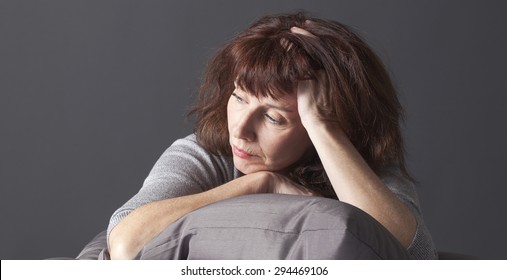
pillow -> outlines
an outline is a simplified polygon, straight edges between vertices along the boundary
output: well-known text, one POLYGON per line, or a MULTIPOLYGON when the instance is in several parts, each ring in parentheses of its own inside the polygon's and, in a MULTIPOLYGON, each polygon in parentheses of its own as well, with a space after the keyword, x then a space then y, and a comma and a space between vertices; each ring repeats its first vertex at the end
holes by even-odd
POLYGON ((108 252, 107 251, 107 230, 104 230, 96 235, 83 249, 78 255, 75 259, 84 260, 91 260, 104 259, 103 254, 108 252))
POLYGON ((141 259, 409 259, 410 257, 406 249, 377 221, 361 210, 353 206, 339 201, 326 198, 276 194, 254 194, 221 201, 199 209, 186 215, 171 225, 145 246, 138 256, 141 259))

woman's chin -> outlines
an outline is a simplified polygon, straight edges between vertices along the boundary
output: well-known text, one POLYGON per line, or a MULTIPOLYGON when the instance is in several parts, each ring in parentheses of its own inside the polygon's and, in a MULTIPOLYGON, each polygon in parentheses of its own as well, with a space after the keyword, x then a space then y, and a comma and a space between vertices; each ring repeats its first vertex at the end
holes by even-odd
POLYGON ((247 160, 235 157, 234 156, 233 160, 235 168, 244 174, 250 174, 261 171, 266 170, 256 164, 247 160))
POLYGON ((247 174, 251 174, 262 170, 255 168, 254 168, 251 166, 246 166, 243 164, 234 164, 235 168, 242 173, 246 175, 247 174))
POLYGON ((276 168, 279 166, 266 165, 263 161, 259 161, 259 158, 250 158, 246 159, 235 156, 233 156, 233 162, 236 169, 245 175, 263 171, 271 172, 284 173, 282 172, 288 168, 286 167, 282 169, 280 168, 276 168))

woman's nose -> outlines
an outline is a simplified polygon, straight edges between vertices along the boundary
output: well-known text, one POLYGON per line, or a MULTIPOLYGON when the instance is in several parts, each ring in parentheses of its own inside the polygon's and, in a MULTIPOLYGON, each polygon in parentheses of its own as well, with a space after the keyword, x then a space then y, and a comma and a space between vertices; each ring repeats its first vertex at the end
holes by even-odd
POLYGON ((238 116, 237 121, 234 127, 234 130, 233 135, 235 138, 242 139, 246 141, 254 141, 256 136, 255 129, 255 115, 252 113, 247 113, 240 116, 238 116))

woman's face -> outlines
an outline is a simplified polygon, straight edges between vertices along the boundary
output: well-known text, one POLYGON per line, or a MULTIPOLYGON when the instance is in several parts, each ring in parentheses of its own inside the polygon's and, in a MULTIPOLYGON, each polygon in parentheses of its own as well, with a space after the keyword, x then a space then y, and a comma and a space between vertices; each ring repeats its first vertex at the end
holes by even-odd
POLYGON ((308 135, 300 120, 298 112, 296 95, 287 95, 278 100, 267 97, 256 97, 236 86, 228 102, 227 108, 230 143, 235 167, 245 175, 259 171, 283 171, 301 158, 312 145, 308 135))

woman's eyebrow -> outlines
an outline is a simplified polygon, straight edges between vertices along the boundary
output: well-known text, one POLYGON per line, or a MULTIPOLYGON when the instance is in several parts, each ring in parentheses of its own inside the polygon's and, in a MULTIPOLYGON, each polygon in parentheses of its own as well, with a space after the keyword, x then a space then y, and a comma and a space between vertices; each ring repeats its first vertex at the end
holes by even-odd
POLYGON ((265 106, 271 108, 272 108, 283 111, 290 113, 292 113, 294 112, 293 108, 289 107, 290 106, 285 106, 277 105, 269 103, 265 103, 265 106))

